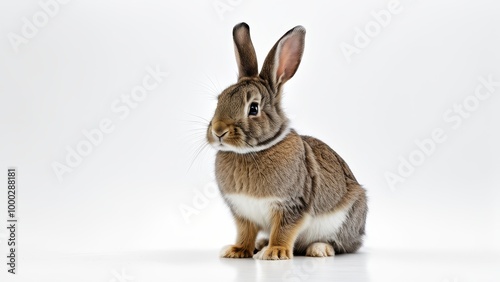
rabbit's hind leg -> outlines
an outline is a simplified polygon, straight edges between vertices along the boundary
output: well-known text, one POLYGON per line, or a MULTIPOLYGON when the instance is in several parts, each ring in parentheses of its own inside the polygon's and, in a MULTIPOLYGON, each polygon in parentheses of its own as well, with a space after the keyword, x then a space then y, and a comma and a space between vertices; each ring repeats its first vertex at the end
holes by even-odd
POLYGON ((265 247, 269 244, 269 239, 267 238, 260 238, 262 239, 258 239, 255 244, 255 249, 258 251, 262 250, 265 247))
POLYGON ((315 257, 325 257, 332 256, 335 254, 333 246, 328 243, 320 242, 315 242, 310 244, 307 248, 306 252, 306 256, 315 257))

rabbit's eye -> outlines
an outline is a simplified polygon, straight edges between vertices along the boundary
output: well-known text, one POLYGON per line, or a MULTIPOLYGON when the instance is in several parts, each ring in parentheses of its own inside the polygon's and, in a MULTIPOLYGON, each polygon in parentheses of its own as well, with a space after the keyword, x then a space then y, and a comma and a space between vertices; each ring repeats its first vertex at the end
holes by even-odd
POLYGON ((256 116, 258 113, 258 103, 254 102, 253 101, 250 105, 249 112, 248 116, 256 116))

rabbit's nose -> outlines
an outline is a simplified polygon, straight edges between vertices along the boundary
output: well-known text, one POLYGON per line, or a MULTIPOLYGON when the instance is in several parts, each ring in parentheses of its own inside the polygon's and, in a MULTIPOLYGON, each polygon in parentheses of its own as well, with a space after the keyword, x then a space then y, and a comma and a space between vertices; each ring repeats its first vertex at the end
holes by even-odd
POLYGON ((222 137, 226 135, 228 132, 227 130, 226 132, 225 132, 221 135, 215 134, 214 132, 215 135, 219 140, 220 141, 222 137))
POLYGON ((223 122, 222 121, 218 121, 214 123, 212 127, 212 132, 214 136, 220 140, 221 140, 221 138, 227 134, 229 130, 227 125, 223 122))

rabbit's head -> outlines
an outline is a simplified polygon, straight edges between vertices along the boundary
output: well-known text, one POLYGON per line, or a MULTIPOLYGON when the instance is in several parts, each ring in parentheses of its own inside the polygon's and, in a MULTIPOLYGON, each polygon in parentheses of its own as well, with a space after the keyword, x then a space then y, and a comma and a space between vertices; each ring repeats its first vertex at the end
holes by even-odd
POLYGON ((283 85, 294 75, 300 63, 304 47, 305 30, 301 25, 293 28, 280 38, 267 55, 260 73, 258 71, 257 59, 249 31, 249 27, 245 22, 234 26, 233 33, 235 52, 239 72, 238 77, 238 82, 224 90, 218 97, 217 107, 207 130, 207 140, 215 149, 223 151, 230 151, 242 154, 264 150, 280 142, 290 131, 289 122, 280 105, 283 85))

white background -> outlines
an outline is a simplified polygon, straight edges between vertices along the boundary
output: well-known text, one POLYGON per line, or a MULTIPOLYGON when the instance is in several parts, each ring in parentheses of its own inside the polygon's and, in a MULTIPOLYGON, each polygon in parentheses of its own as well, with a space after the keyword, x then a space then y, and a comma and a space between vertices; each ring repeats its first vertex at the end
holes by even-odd
MULTIPOLYGON (((400 1, 401 12, 392 16, 390 22, 371 38, 369 44, 348 58, 342 53, 341 44, 355 45, 356 28, 364 29, 374 18, 371 12, 386 9, 389 1, 158 1, 74 1, 58 5, 59 10, 31 37, 17 47, 11 43, 12 32, 22 37, 23 17, 33 23, 33 16, 43 10, 38 1, 1 1, 0 8, 0 146, 1 219, 6 215, 6 170, 10 165, 19 169, 19 232, 20 256, 50 257, 59 255, 154 250, 214 250, 233 241, 236 234, 231 217, 218 194, 207 194, 213 187, 214 150, 203 146, 205 125, 215 109, 217 93, 237 80, 231 33, 233 26, 242 21, 249 23, 260 64, 274 43, 289 29, 300 24, 307 29, 305 52, 299 70, 285 88, 284 105, 296 131, 324 140, 345 159, 369 194, 369 210, 365 250, 421 250, 448 251, 479 250, 500 251, 500 148, 500 86, 496 86, 490 97, 481 101, 456 128, 442 117, 448 110, 472 97, 482 77, 500 81, 500 7, 497 1, 400 1), (81 163, 59 181, 52 167, 55 161, 65 165, 68 146, 74 149, 85 137, 81 131, 96 129, 105 118, 110 118, 115 126, 81 163), (391 188, 386 179, 387 172, 397 173, 402 157, 407 159, 419 149, 415 141, 431 138, 436 128, 442 128, 446 137, 403 182, 391 188), (148 75, 147 68, 157 68, 170 74, 123 120, 112 109, 113 102, 130 93, 148 75), (197 212, 187 216, 182 213, 188 206, 197 212), (229 8, 225 11, 215 10, 217 6, 229 8)), ((0 228, 1 257, 6 255, 6 228, 0 228)), ((6 273, 6 265, 1 263, 0 273, 6 273)), ((109 281, 104 277, 93 281, 109 281)))

